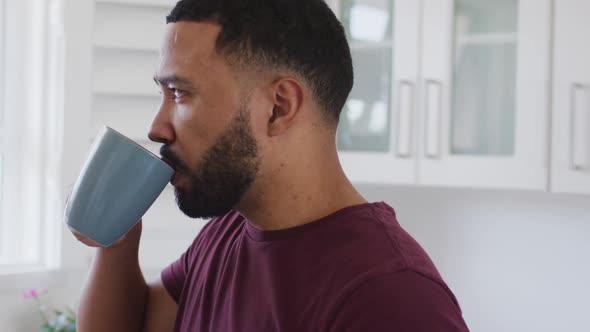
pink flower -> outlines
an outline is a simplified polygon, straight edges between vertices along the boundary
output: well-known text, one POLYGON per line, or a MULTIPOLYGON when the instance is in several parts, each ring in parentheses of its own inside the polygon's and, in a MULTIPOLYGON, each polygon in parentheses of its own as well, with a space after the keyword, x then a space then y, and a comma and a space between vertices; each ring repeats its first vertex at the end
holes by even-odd
POLYGON ((27 290, 24 292, 23 293, 23 298, 25 299, 34 298, 32 297, 37 297, 39 293, 38 292, 35 288, 30 288, 32 289, 27 290))

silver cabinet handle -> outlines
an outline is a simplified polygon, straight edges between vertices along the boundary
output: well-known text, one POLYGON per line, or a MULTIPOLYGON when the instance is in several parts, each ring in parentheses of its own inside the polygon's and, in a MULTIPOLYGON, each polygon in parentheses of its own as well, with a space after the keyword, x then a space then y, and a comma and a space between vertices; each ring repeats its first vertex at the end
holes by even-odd
POLYGON ((440 81, 432 80, 427 80, 425 83, 425 95, 426 101, 425 105, 426 113, 426 129, 425 154, 427 158, 440 158, 441 143, 440 139, 442 98, 442 84, 440 81))
POLYGON ((573 84, 571 92, 571 104, 570 155, 570 159, 571 168, 575 170, 583 170, 587 168, 590 157, 590 86, 582 84, 573 84))
POLYGON ((410 81, 400 81, 398 89, 397 100, 398 116, 397 120, 398 125, 397 132, 397 155, 402 158, 409 158, 412 154, 412 134, 414 107, 414 84, 410 81))

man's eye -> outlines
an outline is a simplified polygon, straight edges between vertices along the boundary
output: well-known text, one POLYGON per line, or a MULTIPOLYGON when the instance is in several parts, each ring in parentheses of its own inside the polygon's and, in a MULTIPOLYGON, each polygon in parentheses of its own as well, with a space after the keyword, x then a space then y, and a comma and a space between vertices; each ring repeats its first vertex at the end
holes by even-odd
POLYGON ((181 90, 179 89, 173 88, 169 88, 173 95, 173 99, 178 99, 186 95, 186 91, 181 90))

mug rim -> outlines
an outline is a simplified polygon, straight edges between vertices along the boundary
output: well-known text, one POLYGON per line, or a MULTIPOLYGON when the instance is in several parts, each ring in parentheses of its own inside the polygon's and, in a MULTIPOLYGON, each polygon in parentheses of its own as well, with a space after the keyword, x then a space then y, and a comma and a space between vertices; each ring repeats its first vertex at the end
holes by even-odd
POLYGON ((132 139, 126 136, 114 129, 109 126, 105 125, 104 126, 105 129, 112 132, 139 147, 145 151, 146 152, 153 158, 160 162, 169 168, 170 170, 175 171, 175 169, 152 152, 147 149, 132 139))

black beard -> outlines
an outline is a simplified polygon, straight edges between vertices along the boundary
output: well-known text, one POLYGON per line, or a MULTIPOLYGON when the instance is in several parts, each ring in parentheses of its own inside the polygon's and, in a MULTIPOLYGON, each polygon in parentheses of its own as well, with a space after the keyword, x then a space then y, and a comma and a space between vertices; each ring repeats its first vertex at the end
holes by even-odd
MULTIPOLYGON (((192 218, 208 218, 222 216, 238 205, 242 196, 248 189, 257 175, 259 164, 257 145, 250 126, 250 115, 246 109, 241 109, 231 122, 230 126, 216 141, 206 153, 197 169, 186 173, 191 179, 190 188, 186 189, 175 188, 176 202, 182 212, 192 218)), ((172 161, 179 160, 174 156, 172 161)))

